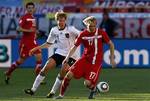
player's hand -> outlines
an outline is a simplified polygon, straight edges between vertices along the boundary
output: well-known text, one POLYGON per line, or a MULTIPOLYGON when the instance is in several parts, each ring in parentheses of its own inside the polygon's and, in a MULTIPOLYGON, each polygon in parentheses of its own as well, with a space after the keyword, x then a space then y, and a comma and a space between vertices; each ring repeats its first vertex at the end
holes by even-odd
POLYGON ((29 55, 32 56, 36 50, 38 50, 36 47, 34 48, 29 51, 29 55))
POLYGON ((35 32, 37 30, 34 28, 32 28, 27 31, 29 32, 35 32))
POLYGON ((110 62, 112 66, 112 68, 115 68, 116 67, 116 63, 114 59, 115 58, 110 58, 110 62))
POLYGON ((36 34, 40 34, 40 31, 38 30, 36 30, 36 34))
POLYGON ((20 27, 17 27, 16 31, 19 33, 20 31, 21 33, 21 31, 20 27))

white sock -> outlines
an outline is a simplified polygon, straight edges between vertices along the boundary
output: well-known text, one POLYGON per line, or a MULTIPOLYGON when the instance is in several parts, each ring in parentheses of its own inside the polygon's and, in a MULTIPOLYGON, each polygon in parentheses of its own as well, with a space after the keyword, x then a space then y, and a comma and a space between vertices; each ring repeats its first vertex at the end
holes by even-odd
POLYGON ((45 76, 41 76, 39 73, 35 80, 31 89, 34 93, 35 92, 39 86, 42 81, 44 80, 45 76))
POLYGON ((60 86, 62 82, 62 80, 61 80, 57 77, 53 86, 51 90, 52 91, 50 92, 55 94, 57 90, 60 86))

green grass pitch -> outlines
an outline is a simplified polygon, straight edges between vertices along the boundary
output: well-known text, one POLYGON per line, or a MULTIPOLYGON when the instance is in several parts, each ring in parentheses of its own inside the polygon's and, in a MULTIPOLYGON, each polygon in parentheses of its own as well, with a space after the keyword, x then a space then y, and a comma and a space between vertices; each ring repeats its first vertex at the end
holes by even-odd
MULTIPOLYGON (((92 100, 93 101, 150 101, 150 69, 103 69, 100 78, 100 80, 108 82, 110 87, 110 91, 107 93, 103 93, 96 95, 96 99, 92 100)), ((9 85, 4 84, 4 76, 3 71, 4 73, 5 69, 0 69, 0 101, 55 101, 54 99, 50 99, 46 98, 46 96, 53 84, 59 70, 60 69, 54 69, 50 71, 45 80, 46 80, 47 84, 45 85, 41 85, 37 91, 34 96, 31 96, 24 94, 23 89, 31 87, 33 83, 35 78, 34 71, 33 69, 25 69, 21 68, 16 70, 13 74, 9 85)), ((87 99, 88 93, 89 95, 89 91, 83 84, 83 79, 77 80, 73 79, 65 95, 64 99, 59 100, 62 101, 92 101, 87 99)))

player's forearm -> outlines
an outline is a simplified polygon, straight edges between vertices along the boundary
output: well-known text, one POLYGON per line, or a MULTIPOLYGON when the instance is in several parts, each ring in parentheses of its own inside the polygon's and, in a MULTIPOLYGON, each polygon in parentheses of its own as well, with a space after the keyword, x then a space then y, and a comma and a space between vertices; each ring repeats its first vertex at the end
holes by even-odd
POLYGON ((114 45, 112 41, 109 42, 110 50, 110 58, 114 58, 114 45))
POLYGON ((76 51, 77 47, 74 45, 69 52, 66 57, 66 58, 70 59, 68 58, 71 57, 74 53, 76 51))
POLYGON ((43 44, 37 47, 40 49, 47 48, 51 46, 51 44, 50 44, 46 42, 46 43, 43 44))
POLYGON ((33 30, 32 29, 28 30, 30 29, 27 29, 20 27, 16 29, 18 30, 16 31, 25 32, 32 32, 33 30))

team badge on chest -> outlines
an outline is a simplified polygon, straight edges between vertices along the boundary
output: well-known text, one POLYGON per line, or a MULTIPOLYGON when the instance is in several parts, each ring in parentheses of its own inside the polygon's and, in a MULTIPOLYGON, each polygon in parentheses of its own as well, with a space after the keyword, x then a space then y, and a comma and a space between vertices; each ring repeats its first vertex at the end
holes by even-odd
POLYGON ((65 37, 67 38, 71 37, 69 35, 69 33, 65 33, 65 37))

